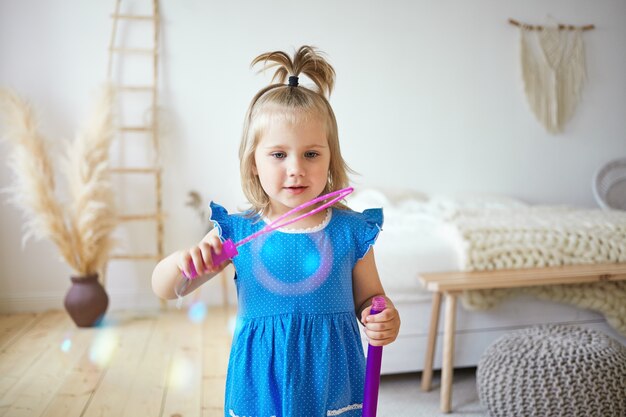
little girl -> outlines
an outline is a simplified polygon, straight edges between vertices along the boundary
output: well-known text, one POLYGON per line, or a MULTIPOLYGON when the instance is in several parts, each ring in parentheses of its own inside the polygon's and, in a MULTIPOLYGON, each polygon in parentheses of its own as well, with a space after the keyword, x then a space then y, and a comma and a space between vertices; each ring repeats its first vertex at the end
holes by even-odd
MULTIPOLYGON (((338 202, 333 207, 253 240, 239 248, 239 255, 233 258, 239 310, 229 361, 225 399, 225 416, 288 417, 361 416, 365 367, 357 317, 361 320, 371 345, 383 346, 395 341, 399 330, 400 318, 391 301, 387 299, 387 308, 378 315, 369 315, 371 299, 384 293, 377 271, 372 248, 383 222, 381 209, 370 209, 358 214, 338 202)), ((341 155, 334 112, 324 95, 331 93, 335 74, 333 67, 312 47, 302 46, 292 58, 282 51, 261 54, 252 63, 277 68, 271 85, 256 93, 247 112, 239 154, 243 190, 252 207, 246 213, 230 214, 218 204, 211 203, 211 218, 215 226, 197 246, 171 254, 156 266, 152 276, 153 290, 162 298, 173 299, 182 272, 192 277, 192 267, 202 275, 193 280, 187 293, 209 279, 201 274, 211 275, 226 265, 212 265, 211 251, 221 253, 221 242, 226 239, 237 241, 257 231, 289 210, 323 194, 344 188, 348 185, 348 168, 341 155), (315 85, 314 89, 299 85, 299 75, 306 75, 315 85)))

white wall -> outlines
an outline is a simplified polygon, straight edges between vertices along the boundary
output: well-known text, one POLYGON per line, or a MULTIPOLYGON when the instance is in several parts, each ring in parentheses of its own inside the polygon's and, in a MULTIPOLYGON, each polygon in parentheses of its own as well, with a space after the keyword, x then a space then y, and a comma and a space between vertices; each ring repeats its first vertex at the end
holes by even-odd
MULTIPOLYGON (((243 116, 252 95, 269 81, 269 75, 256 75, 249 67, 250 60, 261 52, 277 49, 290 50, 303 44, 316 45, 327 53, 338 74, 335 94, 330 98, 338 119, 344 157, 361 175, 355 179, 356 186, 379 185, 411 188, 431 193, 477 192, 506 194, 533 203, 560 203, 594 206, 590 185, 593 172, 606 160, 626 154, 626 52, 626 2, 620 0, 435 1, 319 0, 315 2, 161 0, 162 34, 161 98, 165 165, 166 251, 192 244, 203 234, 197 215, 183 205, 188 191, 194 189, 234 210, 244 202, 239 186, 237 151, 243 116), (524 99, 519 66, 518 30, 506 22, 509 17, 532 23, 544 23, 549 14, 559 21, 578 25, 592 23, 598 28, 584 34, 589 75, 583 99, 562 135, 551 135, 534 119, 524 99)), ((33 102, 40 116, 42 132, 56 141, 71 137, 86 115, 95 89, 106 78, 107 52, 114 1, 48 0, 0 0, 0 86, 9 86, 33 102)), ((4 203, 0 207, 0 310, 17 310, 60 307, 71 271, 59 261, 56 251, 49 242, 30 242, 21 249, 21 213, 4 203)), ((149 288, 150 265, 112 263, 107 287, 114 307, 156 305, 149 288)), ((208 301, 220 300, 217 281, 203 291, 208 301)), ((0 188, 11 184, 11 175, 5 164, 0 164, 0 188)), ((3 157, 9 150, 5 142, 0 147, 3 157)), ((135 4, 148 0, 124 0, 135 4)))

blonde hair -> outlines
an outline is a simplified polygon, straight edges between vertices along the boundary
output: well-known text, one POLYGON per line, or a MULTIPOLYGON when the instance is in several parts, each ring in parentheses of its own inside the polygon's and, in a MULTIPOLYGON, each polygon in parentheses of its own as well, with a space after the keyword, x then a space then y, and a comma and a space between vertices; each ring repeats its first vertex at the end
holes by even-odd
MULTIPOLYGON (((342 157, 339 144, 337 124, 334 113, 326 97, 331 95, 334 84, 335 70, 324 58, 322 53, 313 47, 305 45, 299 48, 292 57, 281 51, 268 52, 258 56, 251 62, 251 67, 263 62, 262 70, 277 67, 270 85, 262 89, 253 97, 247 112, 239 151, 241 179, 243 192, 251 205, 251 212, 264 213, 269 205, 269 198, 262 187, 259 178, 254 172, 255 163, 254 156, 260 138, 271 121, 278 119, 292 123, 306 121, 309 116, 319 117, 325 124, 330 156, 328 180, 322 194, 338 190, 347 187, 349 182, 348 173, 353 173, 342 157), (298 77, 305 74, 315 85, 312 89, 297 85, 285 84, 287 77, 298 77)), ((347 208, 341 203, 334 205, 338 208, 347 208)))

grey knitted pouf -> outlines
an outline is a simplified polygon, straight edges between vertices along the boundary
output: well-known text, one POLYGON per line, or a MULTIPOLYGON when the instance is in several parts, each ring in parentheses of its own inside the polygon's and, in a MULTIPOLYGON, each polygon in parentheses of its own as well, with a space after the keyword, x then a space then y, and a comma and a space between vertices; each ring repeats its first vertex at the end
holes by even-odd
POLYGON ((532 416, 595 417, 626 417, 626 347, 603 333, 586 328, 572 326, 550 325, 524 329, 501 337, 488 347, 480 359, 477 370, 477 387, 480 400, 492 417, 532 416))

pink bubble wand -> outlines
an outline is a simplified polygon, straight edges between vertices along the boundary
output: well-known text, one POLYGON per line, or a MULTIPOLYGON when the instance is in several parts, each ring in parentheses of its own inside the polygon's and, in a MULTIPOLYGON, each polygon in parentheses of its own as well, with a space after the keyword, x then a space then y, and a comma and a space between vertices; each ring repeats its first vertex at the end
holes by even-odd
MULTIPOLYGON (((368 348, 364 393, 364 398, 363 402, 362 417, 376 417, 377 410, 378 396, 380 381, 380 375, 382 359, 382 346, 373 346, 369 343, 368 348)), ((386 302, 385 297, 377 296, 373 298, 370 313, 372 315, 380 314, 386 307, 386 302)))
MULTIPOLYGON (((225 261, 233 259, 238 253, 238 247, 262 235, 291 224, 322 211, 343 199, 355 190, 351 187, 339 190, 320 196, 290 210, 282 215, 272 222, 268 224, 262 229, 254 233, 235 243, 230 239, 225 240, 222 244, 222 250, 219 255, 211 251, 212 265, 220 265, 225 261), (330 200, 317 207, 292 219, 288 218, 301 211, 325 200, 330 200)), ((183 278, 180 284, 175 288, 175 292, 178 296, 179 300, 178 305, 180 307, 183 295, 187 289, 191 281, 199 276, 192 262, 190 266, 191 272, 191 276, 187 276, 181 271, 183 278)))

